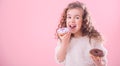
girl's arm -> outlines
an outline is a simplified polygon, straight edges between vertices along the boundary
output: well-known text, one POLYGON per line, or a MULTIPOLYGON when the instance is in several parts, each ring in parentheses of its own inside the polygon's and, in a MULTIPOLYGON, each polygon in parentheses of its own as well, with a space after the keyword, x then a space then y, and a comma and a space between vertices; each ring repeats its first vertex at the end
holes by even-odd
POLYGON ((104 47, 102 42, 95 42, 94 44, 94 48, 97 48, 103 51, 104 53, 104 57, 100 58, 92 57, 93 60, 96 66, 107 66, 107 51, 105 47, 104 47))
POLYGON ((59 35, 60 39, 58 40, 58 44, 56 48, 56 54, 55 55, 56 56, 56 59, 60 64, 62 62, 65 60, 66 54, 67 53, 67 50, 69 45, 70 37, 71 36, 71 33, 70 32, 67 32, 65 35, 62 36, 61 35, 59 35), (60 40, 61 39, 61 40, 60 40))
POLYGON ((67 52, 68 44, 61 44, 57 46, 56 49, 56 59, 58 63, 61 63, 65 61, 66 54, 67 52))

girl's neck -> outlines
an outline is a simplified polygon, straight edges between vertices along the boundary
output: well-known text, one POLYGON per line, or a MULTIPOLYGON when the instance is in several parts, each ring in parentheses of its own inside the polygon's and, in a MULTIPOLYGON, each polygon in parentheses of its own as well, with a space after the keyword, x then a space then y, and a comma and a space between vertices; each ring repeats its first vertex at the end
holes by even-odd
POLYGON ((74 37, 77 38, 82 37, 82 33, 80 32, 78 32, 74 34, 74 37))

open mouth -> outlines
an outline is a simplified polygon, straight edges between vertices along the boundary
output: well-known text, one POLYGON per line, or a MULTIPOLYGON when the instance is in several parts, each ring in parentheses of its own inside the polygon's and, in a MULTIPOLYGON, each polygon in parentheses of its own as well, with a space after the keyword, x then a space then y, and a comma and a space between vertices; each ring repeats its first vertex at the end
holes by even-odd
POLYGON ((76 25, 69 25, 70 29, 72 29, 76 28, 76 25))

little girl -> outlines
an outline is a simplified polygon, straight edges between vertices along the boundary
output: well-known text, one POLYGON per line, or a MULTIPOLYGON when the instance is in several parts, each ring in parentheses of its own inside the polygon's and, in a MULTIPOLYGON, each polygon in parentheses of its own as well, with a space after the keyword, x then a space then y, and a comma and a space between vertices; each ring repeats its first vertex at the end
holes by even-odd
POLYGON ((96 30, 95 29, 92 25, 90 19, 90 17, 88 13, 87 9, 84 4, 78 1, 74 2, 73 2, 68 5, 63 12, 60 22, 59 26, 58 24, 57 32, 56 32, 58 37, 58 41, 57 46, 55 50, 55 57, 57 62, 60 63, 64 64, 64 66, 106 66, 106 62, 107 62, 106 58, 106 54, 107 52, 105 48, 104 48, 102 43, 103 41, 103 40, 99 32, 96 30), (90 54, 90 50, 92 49, 95 48, 99 49, 103 51, 104 55, 103 57, 99 57, 99 58, 90 54), (63 33, 59 33, 58 29, 60 29, 61 28, 68 28, 68 30, 63 33))

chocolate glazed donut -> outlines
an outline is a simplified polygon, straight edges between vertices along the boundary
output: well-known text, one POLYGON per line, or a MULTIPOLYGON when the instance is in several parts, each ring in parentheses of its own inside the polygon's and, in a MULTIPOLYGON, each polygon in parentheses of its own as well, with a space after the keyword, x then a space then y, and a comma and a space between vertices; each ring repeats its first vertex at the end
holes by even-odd
POLYGON ((104 54, 102 50, 95 48, 90 50, 90 54, 96 57, 104 57, 104 54))

